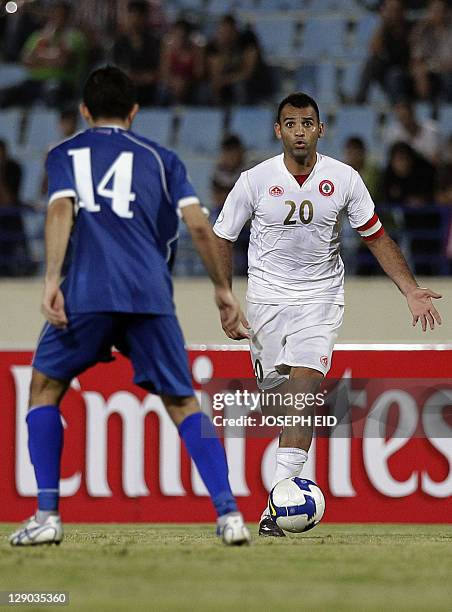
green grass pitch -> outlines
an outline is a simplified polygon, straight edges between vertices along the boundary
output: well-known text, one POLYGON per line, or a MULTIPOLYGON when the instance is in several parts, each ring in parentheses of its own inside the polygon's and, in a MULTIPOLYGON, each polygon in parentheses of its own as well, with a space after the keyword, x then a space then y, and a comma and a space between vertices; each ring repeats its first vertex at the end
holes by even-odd
MULTIPOLYGON (((255 537, 250 547, 226 548, 216 539, 212 525, 158 525, 142 524, 66 525, 65 540, 61 546, 12 549, 5 538, 14 526, 0 523, 0 591, 70 591, 70 605, 62 609, 106 611, 116 610, 181 611, 223 611, 326 610, 330 611, 393 610, 452 610, 452 525, 340 525, 322 524, 304 535, 289 535, 284 539, 267 539, 255 537)), ((58 609, 59 605, 45 608, 34 605, 34 609, 58 609)))

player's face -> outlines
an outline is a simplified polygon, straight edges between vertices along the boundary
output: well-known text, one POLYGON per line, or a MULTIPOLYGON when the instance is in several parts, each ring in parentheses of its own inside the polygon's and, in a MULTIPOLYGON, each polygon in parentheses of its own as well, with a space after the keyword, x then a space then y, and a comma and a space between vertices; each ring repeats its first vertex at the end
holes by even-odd
POLYGON ((318 140, 322 135, 323 131, 323 124, 318 120, 315 109, 311 106, 302 108, 298 108, 288 104, 282 108, 279 123, 275 123, 275 131, 277 138, 281 140, 285 154, 292 158, 295 162, 303 164, 315 154, 318 140))

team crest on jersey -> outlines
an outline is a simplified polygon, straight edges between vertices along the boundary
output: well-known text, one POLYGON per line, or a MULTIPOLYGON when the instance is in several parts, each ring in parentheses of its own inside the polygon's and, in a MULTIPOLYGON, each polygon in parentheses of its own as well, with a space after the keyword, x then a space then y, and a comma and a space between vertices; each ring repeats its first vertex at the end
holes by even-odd
POLYGON ((269 194, 275 197, 279 197, 279 196, 283 195, 284 191, 283 187, 276 185, 273 186, 269 188, 269 194))
POLYGON ((320 360, 321 364, 325 367, 327 367, 328 363, 328 356, 324 355, 325 356, 320 357, 320 360))
POLYGON ((319 185, 319 190, 322 195, 327 196, 331 196, 334 192, 335 188, 333 183, 329 180, 322 180, 319 185))

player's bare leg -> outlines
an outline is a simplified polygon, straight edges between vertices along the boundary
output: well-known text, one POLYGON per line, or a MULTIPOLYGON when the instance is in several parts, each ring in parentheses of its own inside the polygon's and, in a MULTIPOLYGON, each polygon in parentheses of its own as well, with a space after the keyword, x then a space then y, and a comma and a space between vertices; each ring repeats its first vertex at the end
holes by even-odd
MULTIPOLYGON (((296 448, 308 452, 311 445, 313 433, 313 418, 315 411, 314 402, 311 406, 305 405, 301 411, 293 404, 287 408, 286 414, 293 416, 300 415, 300 411, 303 416, 310 417, 309 424, 297 426, 284 427, 280 439, 279 448, 296 448)), ((288 384, 286 386, 288 392, 310 394, 315 395, 324 377, 320 371, 311 368, 303 367, 292 367, 288 384)))
POLYGON ((26 521, 24 525, 10 536, 10 543, 14 546, 25 546, 41 544, 59 544, 63 538, 63 530, 58 511, 60 468, 63 439, 63 429, 59 409, 59 405, 68 387, 68 382, 53 379, 33 368, 30 388, 29 411, 27 417, 27 421, 29 436, 29 449, 31 461, 34 467, 38 490, 38 508, 36 514, 26 521))
POLYGON ((35 406, 46 404, 52 404, 59 405, 69 385, 69 382, 57 380, 49 377, 33 368, 30 388, 29 407, 29 411, 35 406))
POLYGON ((169 415, 178 429, 188 451, 198 470, 205 485, 208 490, 218 515, 217 524, 217 534, 222 537, 224 543, 230 545, 236 545, 249 544, 250 536, 241 514, 238 510, 228 479, 228 470, 225 452, 218 438, 214 427, 210 419, 202 412, 195 396, 179 397, 163 395, 162 399, 169 415))
MULTIPOLYGON (((279 447, 276 454, 276 467, 271 489, 281 480, 300 475, 304 464, 308 457, 308 452, 312 441, 313 431, 313 418, 315 411, 315 406, 304 405, 302 412, 293 404, 283 410, 278 411, 288 416, 295 416, 312 417, 306 419, 304 424, 287 426, 282 430, 279 441, 279 447)), ((303 367, 291 367, 289 381, 280 385, 277 389, 281 394, 292 393, 316 394, 323 379, 323 374, 315 369, 303 367)), ((259 536, 284 537, 284 532, 271 520, 267 507, 261 517, 259 528, 259 536)))

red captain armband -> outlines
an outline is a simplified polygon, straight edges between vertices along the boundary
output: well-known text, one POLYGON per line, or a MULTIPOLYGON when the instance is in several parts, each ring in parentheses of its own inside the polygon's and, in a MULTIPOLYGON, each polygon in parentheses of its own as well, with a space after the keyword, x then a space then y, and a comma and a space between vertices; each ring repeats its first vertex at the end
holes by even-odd
POLYGON ((375 213, 368 222, 361 226, 356 228, 363 240, 368 241, 372 241, 384 235, 385 231, 379 218, 377 214, 375 213))

